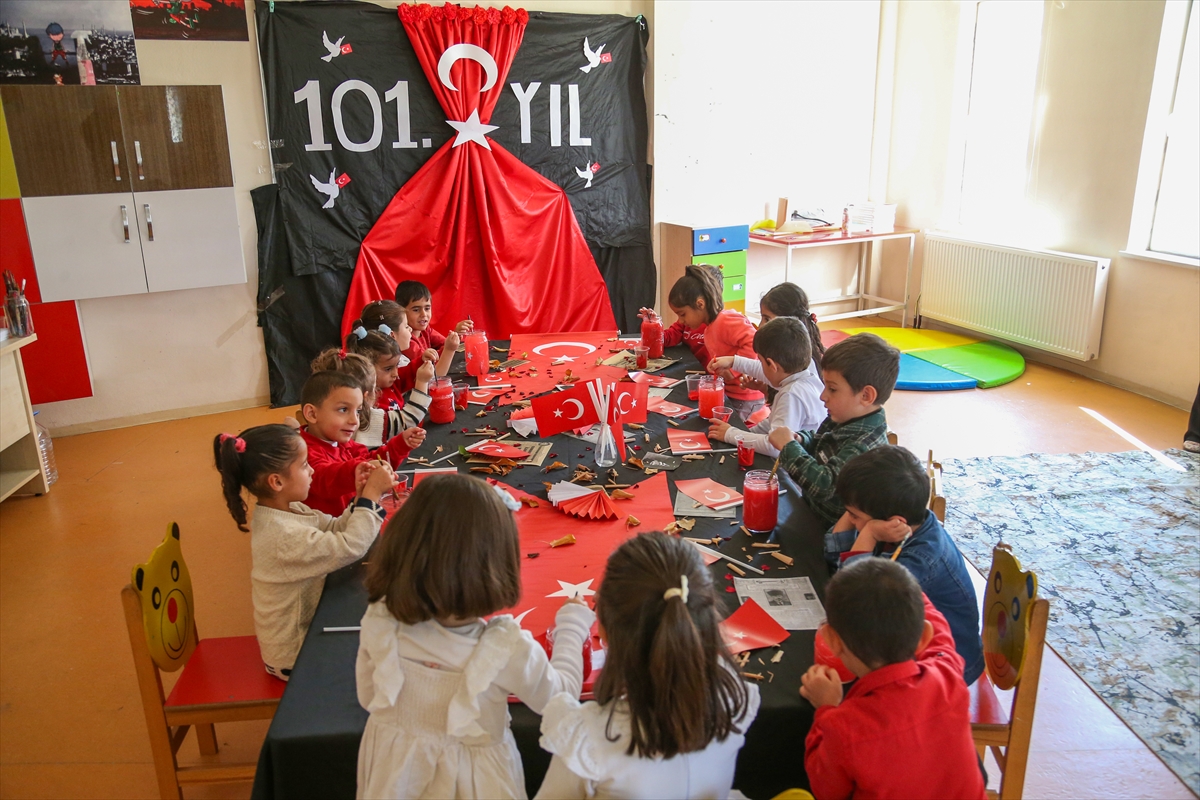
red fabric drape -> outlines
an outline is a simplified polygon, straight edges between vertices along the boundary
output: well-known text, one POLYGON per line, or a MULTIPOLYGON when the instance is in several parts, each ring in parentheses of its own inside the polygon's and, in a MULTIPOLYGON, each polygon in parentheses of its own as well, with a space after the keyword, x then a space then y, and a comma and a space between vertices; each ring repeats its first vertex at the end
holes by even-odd
MULTIPOLYGON (((444 330, 469 315, 495 339, 522 332, 595 330, 616 328, 606 288, 564 191, 489 139, 489 148, 469 139, 456 147, 452 138, 402 187, 363 241, 343 318, 343 336, 366 302, 393 296, 397 282, 407 279, 423 281, 433 292, 434 327, 444 330)), ((440 7, 402 5, 397 10, 433 90, 451 122, 468 121, 477 110, 479 122, 488 123, 520 44, 528 17, 525 10, 462 8, 448 4, 440 7), (439 63, 449 47, 464 44, 483 48, 495 63, 494 85, 482 91, 489 78, 485 55, 459 51, 447 74, 453 90, 439 78, 439 63)))

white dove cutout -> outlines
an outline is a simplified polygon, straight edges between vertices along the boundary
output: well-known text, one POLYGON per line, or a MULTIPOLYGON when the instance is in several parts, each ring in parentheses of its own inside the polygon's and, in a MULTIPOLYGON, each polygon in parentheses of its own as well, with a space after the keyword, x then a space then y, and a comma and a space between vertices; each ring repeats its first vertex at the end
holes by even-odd
POLYGON ((589 161, 585 169, 575 168, 575 170, 580 178, 586 179, 586 183, 583 189, 591 188, 594 174, 592 170, 592 162, 589 161))
POLYGON ((600 64, 601 56, 606 43, 601 45, 594 51, 591 50, 587 36, 585 39, 583 47, 583 52, 588 61, 587 65, 580 67, 580 70, 585 73, 589 73, 592 69, 600 64))
POLYGON ((336 167, 330 172, 329 183, 322 183, 310 174, 310 179, 315 188, 329 197, 322 207, 324 209, 332 208, 340 193, 340 187, 337 183, 337 172, 336 167))
POLYGON ((335 42, 331 42, 328 37, 327 32, 323 30, 323 44, 329 53, 321 57, 321 60, 328 63, 341 54, 341 45, 345 37, 344 35, 335 42))

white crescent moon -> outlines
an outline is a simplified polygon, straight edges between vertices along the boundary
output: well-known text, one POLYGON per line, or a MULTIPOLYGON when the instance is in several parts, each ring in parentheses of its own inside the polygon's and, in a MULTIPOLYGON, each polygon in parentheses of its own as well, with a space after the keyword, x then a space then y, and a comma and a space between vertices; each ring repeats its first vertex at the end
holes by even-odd
POLYGON ((671 403, 663 403, 656 409, 660 414, 667 415, 673 415, 678 413, 683 410, 682 407, 671 403))
POLYGON ((502 375, 499 373, 491 373, 484 376, 483 379, 486 382, 491 382, 496 383, 502 381, 502 375))
POLYGON ((568 346, 583 349, 585 353, 595 352, 598 349, 592 345, 584 343, 567 341, 562 341, 543 344, 533 348, 532 352, 538 355, 544 355, 543 351, 549 348, 560 346, 568 346))
POLYGON ((704 443, 702 443, 690 438, 677 440, 676 446, 680 449, 691 450, 702 449, 704 443))
POLYGON ((578 420, 583 416, 584 410, 582 402, 577 399, 570 399, 563 402, 564 409, 568 405, 573 404, 577 407, 578 411, 576 415, 567 417, 568 420, 578 420))
POLYGON ((493 444, 486 444, 479 447, 476 452, 500 453, 502 456, 505 451, 501 446, 493 444))
POLYGON ((703 492, 705 497, 714 502, 722 502, 731 499, 731 495, 727 492, 721 492, 719 497, 713 495, 712 490, 710 489, 703 492))
POLYGON ((632 410, 632 406, 628 409, 624 408, 622 401, 634 396, 630 393, 626 392, 618 395, 616 401, 616 407, 618 412, 622 414, 628 414, 632 410))
POLYGON ((452 91, 459 91, 450 80, 450 69, 457 60, 466 59, 475 61, 481 65, 485 72, 485 84, 480 91, 486 92, 496 84, 498 76, 498 68, 493 56, 486 50, 474 44, 459 43, 448 47, 443 53, 438 62, 438 75, 441 82, 452 91))
POLYGON ((470 392, 472 398, 485 398, 491 396, 491 391, 488 390, 478 391, 479 390, 470 392))

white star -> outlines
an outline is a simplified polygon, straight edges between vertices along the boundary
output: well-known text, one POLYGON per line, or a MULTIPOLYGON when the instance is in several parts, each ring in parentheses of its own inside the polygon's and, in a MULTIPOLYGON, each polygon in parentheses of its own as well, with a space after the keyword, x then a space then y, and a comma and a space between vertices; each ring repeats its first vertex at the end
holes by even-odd
POLYGON ((741 631, 736 631, 738 632, 733 633, 733 637, 737 639, 745 639, 747 635, 746 633, 741 631))
POLYGON ((594 579, 589 579, 581 583, 574 584, 560 580, 556 580, 561 587, 559 591, 549 594, 545 597, 555 597, 560 596, 568 598, 583 597, 595 595, 595 591, 589 588, 594 579))
POLYGON ((452 147, 457 147, 468 141, 473 141, 490 150, 490 145, 484 135, 499 128, 497 126, 480 123, 478 109, 475 109, 465 122, 446 120, 446 122, 458 132, 452 147))
POLYGON ((575 362, 576 358, 564 355, 559 355, 561 356, 556 357, 556 360, 563 362, 575 362))
POLYGON ((555 417, 561 417, 562 415, 562 410, 560 409, 555 409, 553 413, 555 417))

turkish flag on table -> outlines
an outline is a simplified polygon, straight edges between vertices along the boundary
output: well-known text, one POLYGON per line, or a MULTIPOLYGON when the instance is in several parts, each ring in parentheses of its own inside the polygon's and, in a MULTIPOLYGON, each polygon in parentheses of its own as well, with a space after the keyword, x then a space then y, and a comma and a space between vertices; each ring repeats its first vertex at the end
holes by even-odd
POLYGON ((720 631, 731 653, 735 654, 750 650, 777 645, 791 635, 753 599, 749 597, 739 608, 719 625, 720 631))
POLYGON ((712 448, 707 438, 706 432, 700 431, 681 430, 668 427, 667 434, 672 453, 676 455, 685 455, 693 453, 700 453, 711 452, 712 448))
POLYGON ((595 384, 580 382, 570 389, 531 399, 531 405, 538 428, 539 438, 548 438, 568 430, 592 425, 600 421, 599 411, 594 402, 589 387, 595 388, 595 384))
POLYGON ((502 338, 522 331, 607 328, 616 325, 606 287, 564 191, 489 138, 491 115, 501 94, 509 89, 506 77, 522 41, 528 15, 524 10, 401 4, 398 9, 400 20, 450 127, 457 131, 397 193, 363 240, 342 319, 343 337, 367 302, 393 297, 397 283, 407 279, 422 281, 431 291, 435 327, 444 330, 470 314, 478 327, 502 338))
MULTIPOLYGON (((640 532, 660 531, 675 520, 665 473, 660 473, 628 489, 634 499, 612 501, 619 514, 614 520, 585 520, 565 515, 542 498, 536 508, 523 507, 515 513, 521 543, 522 565, 522 598, 515 607, 498 612, 517 615, 523 628, 536 635, 553 627, 555 614, 565 600, 577 595, 592 602, 602 579, 608 556, 624 541, 640 532), (576 544, 551 548, 550 542, 572 533, 576 538, 576 544), (626 521, 630 514, 642 522, 638 527, 628 527, 626 521)), ((533 496, 512 487, 504 486, 518 499, 533 496)))
POLYGON ((630 381, 620 381, 610 385, 610 395, 609 422, 614 424, 635 423, 645 423, 647 419, 647 409, 648 385, 644 383, 637 383, 630 381))
POLYGON ((501 398, 501 405, 507 405, 530 396, 548 391, 565 381, 567 371, 581 382, 601 377, 610 382, 624 378, 627 371, 618 367, 597 365, 596 361, 610 356, 609 351, 616 343, 606 341, 618 335, 614 331, 567 332, 517 335, 511 338, 510 357, 530 362, 502 372, 492 373, 480 379, 480 387, 492 382, 512 383, 517 390, 501 398))
POLYGON ((489 440, 474 444, 465 448, 469 453, 500 458, 521 459, 529 457, 529 452, 505 443, 489 440))
POLYGON ((676 480, 676 489, 696 501, 711 509, 720 510, 740 504, 743 500, 743 496, 731 487, 725 486, 709 478, 688 480, 676 480))

